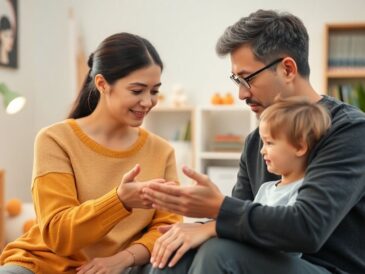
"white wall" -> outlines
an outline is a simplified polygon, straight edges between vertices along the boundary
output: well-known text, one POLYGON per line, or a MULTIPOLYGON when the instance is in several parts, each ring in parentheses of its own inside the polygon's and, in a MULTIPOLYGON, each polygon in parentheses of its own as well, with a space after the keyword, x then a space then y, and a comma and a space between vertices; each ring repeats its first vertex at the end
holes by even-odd
POLYGON ((30 183, 31 179, 33 141, 36 133, 40 128, 64 118, 75 94, 73 84, 68 12, 70 7, 74 9, 75 20, 84 37, 87 53, 91 52, 103 38, 113 33, 124 31, 135 33, 147 38, 156 46, 165 64, 162 89, 167 94, 174 84, 178 83, 184 86, 192 104, 207 104, 211 94, 216 91, 237 91, 228 79, 230 68, 229 59, 219 59, 216 55, 214 49, 217 40, 227 26, 233 24, 240 18, 260 8, 286 10, 299 16, 307 26, 310 38, 310 53, 311 81, 315 89, 322 93, 323 79, 323 38, 324 24, 328 22, 349 22, 364 21, 365 0, 334 1, 330 0, 312 0, 302 1, 284 0, 280 1, 262 0, 251 1, 237 0, 224 1, 220 0, 102 0, 34 0, 32 1, 19 1, 19 58, 20 62, 18 70, 8 70, 0 69, 0 81, 4 81, 10 86, 27 97, 28 104, 22 112, 14 116, 7 116, 0 107, 0 166, 7 170, 6 198, 18 197, 30 202, 30 183))

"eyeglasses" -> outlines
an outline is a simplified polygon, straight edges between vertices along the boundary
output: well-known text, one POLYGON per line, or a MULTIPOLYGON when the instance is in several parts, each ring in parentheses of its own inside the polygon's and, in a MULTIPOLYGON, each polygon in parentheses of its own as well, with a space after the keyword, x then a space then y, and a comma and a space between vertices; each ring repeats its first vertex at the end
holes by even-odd
POLYGON ((277 59, 260 69, 254 72, 246 77, 242 77, 232 73, 232 74, 230 77, 230 78, 233 82, 239 86, 239 85, 243 85, 245 88, 249 89, 251 88, 250 83, 251 80, 260 73, 265 70, 282 61, 285 58, 280 58, 278 59, 277 59))

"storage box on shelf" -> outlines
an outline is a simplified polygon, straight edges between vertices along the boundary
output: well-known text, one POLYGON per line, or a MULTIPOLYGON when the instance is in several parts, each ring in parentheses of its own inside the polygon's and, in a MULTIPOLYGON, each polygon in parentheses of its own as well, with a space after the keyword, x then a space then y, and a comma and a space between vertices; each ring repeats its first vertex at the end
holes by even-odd
POLYGON ((365 83, 365 23, 357 23, 355 24, 327 24, 325 30, 325 70, 324 91, 333 96, 345 102, 356 106, 365 111, 365 91, 364 87, 365 83))

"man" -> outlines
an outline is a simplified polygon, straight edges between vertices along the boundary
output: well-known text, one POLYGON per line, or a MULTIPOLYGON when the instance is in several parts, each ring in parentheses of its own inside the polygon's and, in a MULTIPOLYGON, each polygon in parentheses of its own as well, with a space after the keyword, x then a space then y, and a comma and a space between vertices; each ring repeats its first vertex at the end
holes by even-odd
POLYGON ((260 151, 262 144, 257 129, 248 136, 242 153, 237 181, 231 197, 225 197, 207 176, 184 167, 184 173, 197 182, 192 186, 153 185, 143 191, 157 208, 192 217, 207 217, 213 220, 204 224, 180 224, 159 229, 165 234, 156 242, 152 255, 153 273, 319 273, 365 273, 365 146, 362 141, 365 134, 365 115, 355 108, 326 96, 320 96, 312 87, 309 81, 308 48, 308 34, 300 19, 290 14, 272 11, 258 10, 227 28, 217 44, 217 53, 222 56, 230 54, 232 66, 231 79, 239 85, 239 98, 245 101, 259 117, 262 111, 273 103, 276 97, 305 96, 310 102, 322 104, 329 110, 332 120, 332 127, 313 149, 308 158, 308 166, 303 183, 298 192, 297 200, 293 206, 281 207, 271 207, 252 202, 261 184, 266 181, 278 180, 277 176, 268 172, 260 151), (302 258, 290 256, 284 252, 303 252, 302 258))

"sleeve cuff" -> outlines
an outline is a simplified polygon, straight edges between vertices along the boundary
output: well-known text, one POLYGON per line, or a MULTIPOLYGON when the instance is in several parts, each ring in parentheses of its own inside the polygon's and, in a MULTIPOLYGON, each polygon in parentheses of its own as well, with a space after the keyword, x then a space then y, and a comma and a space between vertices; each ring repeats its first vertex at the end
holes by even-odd
POLYGON ((232 197, 228 197, 226 196, 223 202, 216 220, 216 231, 218 237, 234 239, 241 240, 244 227, 245 213, 244 215, 245 209, 251 201, 245 201, 232 197))
POLYGON ((112 226, 114 225, 122 219, 131 214, 131 212, 124 208, 123 204, 120 201, 118 195, 117 197, 116 189, 112 190, 95 201, 95 213, 100 215, 107 216, 109 217, 105 218, 105 216, 102 220, 102 225, 105 226, 112 226))

